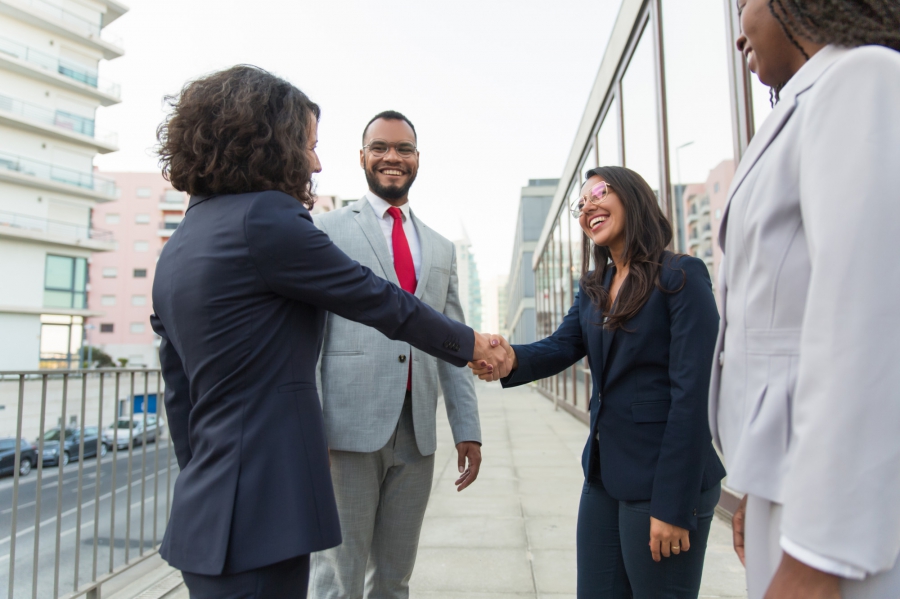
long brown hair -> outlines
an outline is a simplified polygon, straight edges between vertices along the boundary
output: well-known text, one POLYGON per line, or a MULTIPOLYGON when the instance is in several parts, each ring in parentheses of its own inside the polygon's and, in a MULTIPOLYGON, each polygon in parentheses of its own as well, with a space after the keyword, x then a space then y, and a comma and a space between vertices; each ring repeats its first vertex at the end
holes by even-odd
POLYGON ((590 169, 585 175, 586 180, 594 176, 602 177, 621 201, 625 211, 625 251, 624 258, 629 267, 629 272, 619 292, 614 306, 609 310, 609 292, 602 284, 612 263, 609 247, 594 245, 587 235, 583 234, 582 246, 583 250, 581 288, 606 318, 604 326, 610 329, 623 328, 625 323, 638 314, 655 288, 663 289, 660 284, 660 276, 663 254, 673 237, 672 227, 660 207, 655 194, 645 180, 634 171, 622 167, 609 166, 590 169), (596 268, 590 270, 591 257, 596 268))
POLYGON ((179 95, 165 98, 174 109, 157 130, 159 159, 163 175, 177 189, 193 195, 232 194, 272 190, 283 191, 311 208, 314 202, 311 184, 313 167, 308 152, 312 123, 318 120, 320 109, 304 93, 288 82, 255 66, 239 65, 187 83, 179 95))

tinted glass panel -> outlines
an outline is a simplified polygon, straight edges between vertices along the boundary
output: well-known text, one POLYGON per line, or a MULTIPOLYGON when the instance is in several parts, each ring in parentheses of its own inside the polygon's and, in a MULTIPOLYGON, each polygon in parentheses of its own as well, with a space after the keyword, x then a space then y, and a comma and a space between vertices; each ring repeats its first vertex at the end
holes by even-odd
POLYGON ((660 187, 659 156, 659 132, 658 127, 656 71, 653 49, 653 41, 647 29, 645 29, 631 59, 622 81, 622 91, 625 159, 624 165, 640 174, 658 195, 660 187))
POLYGON ((73 286, 73 258, 48 255, 46 260, 45 281, 45 287, 48 288, 71 290, 73 286))
POLYGON ((614 98, 599 130, 597 137, 597 143, 599 155, 599 164, 602 166, 622 166, 619 143, 619 110, 617 98, 614 98))

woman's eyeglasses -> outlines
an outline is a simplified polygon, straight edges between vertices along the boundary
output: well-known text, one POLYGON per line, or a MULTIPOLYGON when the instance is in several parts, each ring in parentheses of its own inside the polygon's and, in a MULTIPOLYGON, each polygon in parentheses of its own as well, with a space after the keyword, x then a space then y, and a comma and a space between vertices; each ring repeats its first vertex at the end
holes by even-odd
POLYGON ((605 181, 601 181, 592 187, 589 194, 581 196, 572 201, 569 207, 571 215, 578 220, 582 214, 585 207, 588 203, 595 205, 600 205, 608 195, 610 187, 605 181))
POLYGON ((362 147, 368 150, 370 154, 376 157, 382 157, 387 154, 391 147, 395 148, 398 155, 403 158, 408 158, 412 156, 418 151, 414 144, 408 142, 404 142, 393 144, 381 141, 374 141, 362 147))

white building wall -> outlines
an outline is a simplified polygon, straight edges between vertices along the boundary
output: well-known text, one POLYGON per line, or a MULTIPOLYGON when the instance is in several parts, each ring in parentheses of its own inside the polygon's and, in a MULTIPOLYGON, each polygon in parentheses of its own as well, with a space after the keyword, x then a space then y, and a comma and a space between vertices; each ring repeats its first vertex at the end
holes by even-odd
POLYGON ((40 316, 36 314, 26 314, 4 313, 0 312, 0 365, 0 369, 7 370, 30 370, 35 369, 40 349, 40 316))

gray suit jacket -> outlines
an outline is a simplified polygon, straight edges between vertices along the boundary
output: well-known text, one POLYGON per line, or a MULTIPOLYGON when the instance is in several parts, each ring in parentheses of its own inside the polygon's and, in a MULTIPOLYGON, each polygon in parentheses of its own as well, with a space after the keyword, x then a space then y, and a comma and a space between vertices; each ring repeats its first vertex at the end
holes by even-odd
POLYGON ((900 54, 884 48, 866 47, 849 50, 828 46, 812 57, 781 92, 781 100, 753 138, 733 180, 719 238, 725 253, 720 271, 721 323, 711 384, 710 420, 714 441, 725 455, 729 486, 784 505, 781 533, 792 543, 818 555, 872 573, 891 568, 900 553, 900 373, 896 362, 900 352, 900 264, 896 252, 900 215, 900 54))
MULTIPOLYGON (((411 346, 404 342, 392 341, 376 330, 328 313, 323 348, 319 362, 317 382, 322 403, 327 436, 330 449, 360 452, 376 452, 387 443, 398 422, 406 391, 411 346)), ((412 354, 412 406, 417 445, 422 455, 431 455, 436 449, 436 408, 440 382, 455 443, 466 441, 482 442, 473 375, 465 368, 459 368, 415 350, 412 354)), ((376 215, 368 201, 363 198, 350 206, 314 217, 315 224, 344 252, 382 277, 399 285, 390 252, 376 215)), ((454 245, 425 225, 409 211, 421 242, 422 265, 415 296, 452 319, 464 322, 464 315, 459 301, 455 251, 454 245)))

